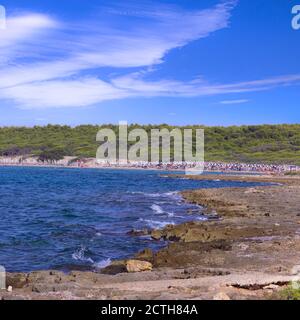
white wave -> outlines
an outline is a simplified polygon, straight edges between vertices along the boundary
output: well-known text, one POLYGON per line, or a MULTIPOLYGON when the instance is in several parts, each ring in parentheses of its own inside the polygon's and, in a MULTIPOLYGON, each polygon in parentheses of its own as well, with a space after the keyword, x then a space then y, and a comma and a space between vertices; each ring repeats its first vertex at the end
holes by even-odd
POLYGON ((208 218, 204 216, 200 216, 196 218, 196 220, 201 221, 206 221, 207 219, 208 218))
POLYGON ((180 196, 178 191, 174 191, 162 193, 150 193, 138 191, 133 191, 135 192, 128 192, 132 194, 137 194, 144 195, 144 196, 157 198, 158 197, 172 197, 177 196, 175 197, 180 197, 180 196))
POLYGON ((164 211, 159 205, 155 204, 154 204, 152 206, 151 204, 151 209, 157 214, 163 214, 164 212, 164 211))
POLYGON ((132 194, 137 194, 144 195, 150 197, 159 197, 163 194, 157 193, 150 193, 138 191, 134 192, 129 192, 132 194))
POLYGON ((172 225, 176 224, 172 221, 159 221, 155 220, 147 219, 140 218, 139 220, 145 223, 151 228, 163 228, 167 225, 172 224, 172 225))
POLYGON ((179 195, 179 192, 177 191, 173 191, 169 192, 163 193, 163 195, 170 196, 179 195))
POLYGON ((76 251, 72 254, 72 258, 75 260, 87 262, 94 263, 93 259, 89 258, 90 257, 85 257, 85 253, 87 250, 83 245, 79 250, 76 251))
POLYGON ((111 260, 109 257, 108 259, 104 259, 96 263, 94 263, 94 267, 98 269, 102 269, 110 265, 112 261, 111 260))
POLYGON ((174 212, 166 212, 169 217, 174 217, 174 212))
POLYGON ((157 214, 165 214, 170 217, 174 217, 174 212, 168 212, 163 210, 162 207, 157 204, 153 204, 151 207, 152 210, 157 214))
POLYGON ((166 196, 174 200, 182 200, 182 197, 178 191, 175 191, 171 192, 167 192, 162 195, 166 196))
POLYGON ((162 194, 158 193, 145 193, 146 196, 151 197, 155 197, 153 198, 160 197, 161 197, 162 194))
POLYGON ((102 236, 102 233, 101 232, 97 232, 95 235, 98 237, 102 236))
POLYGON ((173 195, 177 193, 176 191, 171 191, 163 193, 163 195, 168 196, 173 195))

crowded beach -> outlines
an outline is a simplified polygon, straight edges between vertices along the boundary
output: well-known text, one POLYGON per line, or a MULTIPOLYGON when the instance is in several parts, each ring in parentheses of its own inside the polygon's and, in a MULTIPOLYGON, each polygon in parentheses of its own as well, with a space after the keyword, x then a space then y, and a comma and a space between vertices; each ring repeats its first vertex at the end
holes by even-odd
MULTIPOLYGON (((0 166, 51 166, 60 167, 83 168, 107 168, 140 169, 163 170, 183 170, 199 166, 199 163, 195 162, 170 162, 166 163, 158 162, 147 162, 143 161, 129 162, 112 162, 105 160, 98 160, 94 158, 87 158, 65 157, 61 160, 49 162, 40 162, 37 157, 27 156, 29 157, 23 157, 17 156, 15 157, 0 157, 0 166)), ((204 171, 227 172, 240 172, 272 174, 283 174, 289 172, 300 172, 300 166, 293 165, 275 164, 253 163, 218 162, 204 162, 204 171)))

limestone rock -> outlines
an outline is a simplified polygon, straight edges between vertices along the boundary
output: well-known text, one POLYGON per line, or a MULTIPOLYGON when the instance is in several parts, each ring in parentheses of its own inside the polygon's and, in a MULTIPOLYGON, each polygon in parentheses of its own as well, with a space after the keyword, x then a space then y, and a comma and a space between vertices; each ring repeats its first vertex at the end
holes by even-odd
POLYGON ((279 286, 275 284, 270 284, 262 288, 264 289, 275 290, 279 288, 279 286))
POLYGON ((6 282, 8 286, 11 286, 15 288, 22 288, 26 285, 27 281, 27 275, 23 273, 7 273, 6 282))
POLYGON ((154 255, 152 250, 148 248, 146 248, 135 255, 135 258, 139 260, 143 260, 151 262, 153 261, 154 255))
POLYGON ((150 262, 138 260, 128 260, 126 263, 126 268, 128 272, 134 272, 151 271, 152 269, 152 265, 150 262))
POLYGON ((231 300, 229 296, 225 293, 224 292, 220 292, 216 294, 213 298, 213 300, 231 300))
POLYGON ((151 238, 155 240, 160 240, 162 236, 162 231, 160 230, 153 230, 151 233, 151 238))

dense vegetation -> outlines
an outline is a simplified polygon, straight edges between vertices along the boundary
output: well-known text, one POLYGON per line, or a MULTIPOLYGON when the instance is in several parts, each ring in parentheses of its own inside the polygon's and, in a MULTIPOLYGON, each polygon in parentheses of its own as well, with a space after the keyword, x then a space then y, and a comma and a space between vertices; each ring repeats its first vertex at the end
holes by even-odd
MULTIPOLYGON (((205 128, 205 161, 212 161, 263 162, 276 163, 288 163, 300 165, 300 124, 293 125, 271 125, 219 127, 187 126, 181 128, 205 128)), ((60 158, 64 155, 72 155, 80 157, 95 157, 97 147, 99 144, 96 140, 96 132, 103 127, 112 128, 117 134, 118 130, 118 126, 112 125, 94 126, 90 125, 83 125, 72 128, 68 126, 49 125, 44 127, 36 126, 32 128, 24 127, 4 127, 0 128, 0 154, 6 156, 21 155, 30 154, 39 156, 41 160, 46 157, 60 158)), ((129 130, 142 127, 149 132, 152 128, 165 127, 172 129, 176 127, 165 125, 148 125, 144 126, 134 125, 130 125, 129 130)))

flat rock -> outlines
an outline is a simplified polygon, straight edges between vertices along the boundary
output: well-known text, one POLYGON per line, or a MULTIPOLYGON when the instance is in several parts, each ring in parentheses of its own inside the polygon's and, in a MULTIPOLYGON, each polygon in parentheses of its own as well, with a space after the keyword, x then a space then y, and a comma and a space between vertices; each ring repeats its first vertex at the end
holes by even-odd
POLYGON ((138 260, 144 260, 152 263, 153 262, 154 254, 152 250, 148 248, 145 249, 136 254, 135 257, 138 260))
POLYGON ((229 296, 225 293, 224 292, 220 292, 216 294, 213 298, 213 300, 231 300, 229 296))
POLYGON ((127 272, 134 272, 151 271, 152 269, 152 265, 151 263, 147 261, 135 260, 128 260, 126 263, 126 268, 127 272))

